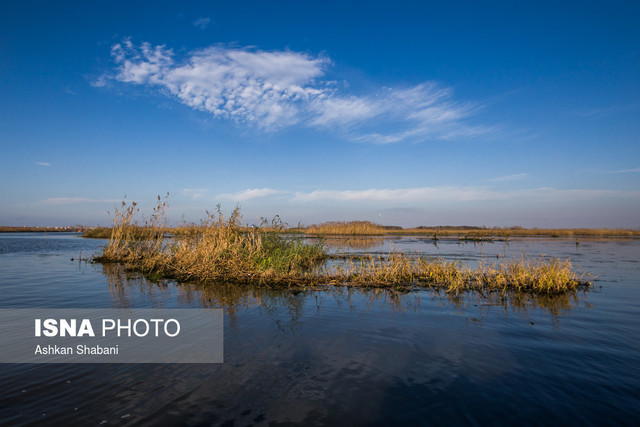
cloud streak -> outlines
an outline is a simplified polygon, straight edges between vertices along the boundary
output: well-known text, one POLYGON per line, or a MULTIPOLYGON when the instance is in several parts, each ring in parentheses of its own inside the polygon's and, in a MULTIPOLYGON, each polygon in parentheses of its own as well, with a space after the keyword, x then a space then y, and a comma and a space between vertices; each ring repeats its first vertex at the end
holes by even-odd
POLYGON ((223 193, 218 195, 217 198, 227 199, 231 199, 235 201, 245 201, 257 198, 264 198, 270 196, 286 193, 286 191, 277 190, 268 188, 257 188, 253 189, 247 189, 243 191, 236 193, 223 193))
POLYGON ((51 164, 47 162, 36 162, 36 165, 48 167, 49 166, 51 166, 51 164))
POLYGON ((352 202, 410 203, 418 202, 441 201, 461 201, 492 200, 503 198, 504 195, 488 189, 467 187, 452 187, 431 187, 396 189, 378 189, 356 190, 333 191, 329 190, 318 190, 310 192, 295 192, 293 196, 293 201, 300 202, 309 202, 326 200, 329 201, 352 202))
POLYGON ((519 174, 515 174, 504 176, 494 178, 486 179, 486 181, 491 182, 501 182, 517 180, 525 178, 528 175, 525 173, 517 173, 519 174))
POLYGON ((135 46, 128 38, 112 47, 111 53, 116 66, 114 78, 123 83, 152 87, 194 109, 206 112, 219 119, 231 120, 239 124, 250 124, 263 131, 272 131, 296 125, 337 132, 351 140, 385 144, 407 140, 446 139, 457 137, 470 137, 492 131, 492 127, 472 126, 466 120, 481 108, 476 104, 454 101, 452 89, 430 82, 402 88, 380 88, 367 96, 347 93, 326 76, 333 62, 325 56, 291 51, 266 51, 248 47, 242 48, 217 45, 189 52, 180 57, 163 45, 153 46, 147 42, 135 46))
POLYGON ((631 198, 640 199, 640 191, 599 190, 595 189, 558 189, 548 187, 502 191, 484 187, 443 186, 439 187, 423 187, 392 189, 380 189, 376 188, 360 190, 316 190, 308 192, 281 190, 266 188, 249 189, 236 193, 228 193, 218 194, 218 198, 244 201, 275 196, 293 203, 302 204, 317 202, 362 203, 378 203, 407 205, 444 202, 482 202, 523 200, 544 201, 589 201, 595 199, 631 198))

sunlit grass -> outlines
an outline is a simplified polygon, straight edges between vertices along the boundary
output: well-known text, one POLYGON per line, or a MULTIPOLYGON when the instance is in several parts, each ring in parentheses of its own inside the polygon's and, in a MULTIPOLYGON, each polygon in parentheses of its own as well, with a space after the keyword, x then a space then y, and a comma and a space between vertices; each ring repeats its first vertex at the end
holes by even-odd
POLYGON ((443 288, 449 292, 457 293, 470 290, 505 291, 511 290, 547 294, 557 294, 576 289, 587 283, 584 277, 575 272, 569 260, 547 259, 542 258, 530 259, 523 258, 512 261, 480 264, 476 269, 471 269, 459 262, 416 256, 411 256, 401 253, 392 253, 388 256, 377 255, 361 256, 354 259, 350 259, 329 269, 324 275, 334 284, 346 283, 362 286, 377 286, 404 287, 413 285, 443 288))

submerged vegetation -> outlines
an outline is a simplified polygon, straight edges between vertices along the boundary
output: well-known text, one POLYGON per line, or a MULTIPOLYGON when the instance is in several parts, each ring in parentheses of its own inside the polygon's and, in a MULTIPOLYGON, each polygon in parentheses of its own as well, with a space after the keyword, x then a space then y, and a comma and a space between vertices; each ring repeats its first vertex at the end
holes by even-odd
POLYGON ((358 255, 337 257, 327 254, 322 241, 312 244, 308 243, 298 234, 284 232, 284 227, 277 217, 270 223, 264 220, 260 227, 242 226, 240 213, 238 208, 226 219, 219 206, 214 214, 207 212, 207 218, 200 224, 174 230, 168 235, 164 217, 166 202, 159 197, 158 204, 149 220, 143 225, 136 224, 135 215, 138 210, 135 201, 128 206, 125 202, 116 210, 109 242, 95 261, 103 263, 123 263, 127 268, 141 272, 151 278, 165 278, 208 284, 223 282, 245 284, 249 283, 271 287, 291 287, 308 289, 328 285, 368 287, 386 287, 398 290, 407 290, 417 287, 430 287, 457 294, 466 291, 520 291, 539 294, 561 294, 589 284, 574 272, 568 260, 524 259, 480 265, 474 270, 458 262, 401 253, 391 253, 387 255, 358 255))

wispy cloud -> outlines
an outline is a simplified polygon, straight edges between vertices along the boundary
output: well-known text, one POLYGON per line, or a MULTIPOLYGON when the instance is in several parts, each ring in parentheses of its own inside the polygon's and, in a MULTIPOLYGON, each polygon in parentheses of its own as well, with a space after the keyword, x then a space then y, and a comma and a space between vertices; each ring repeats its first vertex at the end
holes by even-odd
POLYGON ((391 189, 374 188, 361 190, 316 190, 307 192, 264 188, 249 189, 236 193, 228 193, 218 194, 218 198, 239 201, 276 196, 280 199, 295 203, 333 202, 340 203, 381 203, 387 205, 416 205, 444 202, 451 203, 506 201, 530 200, 535 201, 573 201, 614 198, 640 198, 640 191, 628 191, 589 189, 559 189, 547 187, 530 189, 498 190, 486 187, 444 186, 437 187, 422 187, 391 189))
POLYGON ((621 108, 614 106, 610 107, 596 108, 574 111, 573 110, 572 115, 580 117, 593 117, 604 116, 612 114, 618 111, 621 108))
POLYGON ((103 75, 102 75, 93 80, 89 81, 90 86, 98 88, 105 87, 107 84, 107 76, 103 75))
POLYGON ((65 205, 69 204, 92 203, 115 203, 120 201, 117 199, 95 199, 79 197, 59 197, 55 198, 49 198, 41 201, 36 204, 51 205, 65 205))
POLYGON ((616 114, 625 113, 632 111, 637 110, 640 105, 639 103, 633 103, 629 104, 622 104, 614 105, 592 108, 577 110, 575 110, 569 113, 571 115, 580 117, 591 118, 603 117, 612 115, 616 114))
POLYGON ((207 191, 206 189, 192 189, 186 188, 181 190, 181 194, 187 197, 192 197, 190 198, 197 199, 202 198, 207 191))
POLYGON ((51 166, 51 164, 47 162, 36 162, 35 164, 40 166, 44 166, 46 167, 51 166))
POLYGON ((297 202, 308 202, 326 200, 348 202, 398 202, 402 203, 421 202, 427 202, 437 200, 458 201, 491 200, 506 197, 502 194, 485 188, 465 187, 448 186, 444 187, 429 187, 398 189, 376 189, 335 191, 329 190, 318 190, 310 192, 295 192, 292 199, 297 202))
POLYGON ((525 178, 528 175, 525 173, 517 173, 519 174, 515 174, 498 177, 489 179, 486 179, 486 181, 491 182, 500 182, 517 180, 525 178))
POLYGON ((352 140, 379 143, 389 143, 407 140, 446 139, 457 137, 469 137, 492 131, 492 126, 471 126, 466 120, 482 107, 477 104, 455 101, 452 90, 430 81, 410 87, 380 88, 367 95, 348 93, 326 77, 332 62, 326 56, 290 51, 267 51, 218 45, 190 52, 180 58, 170 48, 143 43, 136 47, 128 38, 112 47, 112 56, 116 64, 115 79, 127 83, 154 87, 192 108, 210 113, 217 118, 252 124, 262 130, 271 131, 298 124, 338 132, 352 140))
POLYGON ((210 24, 211 20, 209 17, 200 17, 194 22, 194 26, 202 30, 206 29, 209 24, 210 24))
POLYGON ((617 170, 605 171, 605 173, 612 174, 617 174, 636 173, 640 173, 640 167, 636 168, 617 170))
POLYGON ((268 188, 256 188, 254 189, 247 189, 243 191, 236 193, 223 193, 218 195, 217 197, 223 199, 231 199, 237 201, 244 201, 257 198, 261 198, 275 195, 285 193, 287 192, 268 188))

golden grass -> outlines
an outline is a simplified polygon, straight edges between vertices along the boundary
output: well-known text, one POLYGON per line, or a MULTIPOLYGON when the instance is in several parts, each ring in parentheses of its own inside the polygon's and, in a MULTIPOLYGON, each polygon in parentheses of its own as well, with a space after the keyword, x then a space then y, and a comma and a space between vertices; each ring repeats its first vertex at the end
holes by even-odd
POLYGON ((108 227, 95 227, 85 230, 81 236, 87 238, 106 239, 111 238, 112 228, 108 227))
POLYGON ((568 260, 525 259, 482 265, 472 271, 460 263, 393 252, 387 256, 374 256, 344 257, 327 262, 329 258, 322 244, 306 244, 301 237, 282 232, 283 226, 277 221, 263 227, 248 227, 240 225, 241 216, 237 207, 227 220, 219 208, 216 215, 209 214, 200 226, 183 227, 170 238, 165 237, 164 214, 167 202, 159 199, 150 221, 141 226, 135 224, 136 203, 124 204, 116 210, 109 243, 95 260, 102 263, 117 262, 153 278, 166 278, 203 283, 227 282, 244 284, 251 283, 273 287, 285 286, 302 288, 329 285, 407 289, 417 286, 439 288, 455 294, 469 290, 492 291, 520 291, 541 294, 561 294, 589 284, 574 272, 568 260))
POLYGON ((377 224, 367 221, 351 221, 349 222, 328 222, 309 226, 300 230, 307 234, 328 235, 378 235, 387 234, 389 230, 377 224))
POLYGON ((217 281, 270 283, 283 278, 293 279, 302 275, 324 256, 321 246, 304 244, 301 239, 257 227, 240 227, 240 212, 237 208, 227 220, 218 208, 217 216, 212 214, 199 226, 186 228, 169 240, 164 237, 164 229, 157 220, 163 217, 165 205, 159 205, 154 216, 155 220, 148 227, 137 227, 133 222, 136 206, 135 202, 129 206, 123 204, 121 209, 116 211, 110 241, 96 261, 103 262, 119 262, 151 276, 175 278, 179 280, 207 282, 217 281))
POLYGON ((587 284, 585 278, 575 273, 569 260, 549 259, 521 259, 505 262, 480 264, 477 268, 472 270, 458 262, 435 259, 420 256, 412 257, 402 253, 391 253, 388 257, 372 255, 349 260, 332 268, 324 274, 334 284, 352 284, 360 286, 388 286, 392 287, 416 285, 443 288, 448 292, 457 293, 471 290, 492 291, 518 291, 545 294, 558 294, 575 290, 579 287, 587 284))

